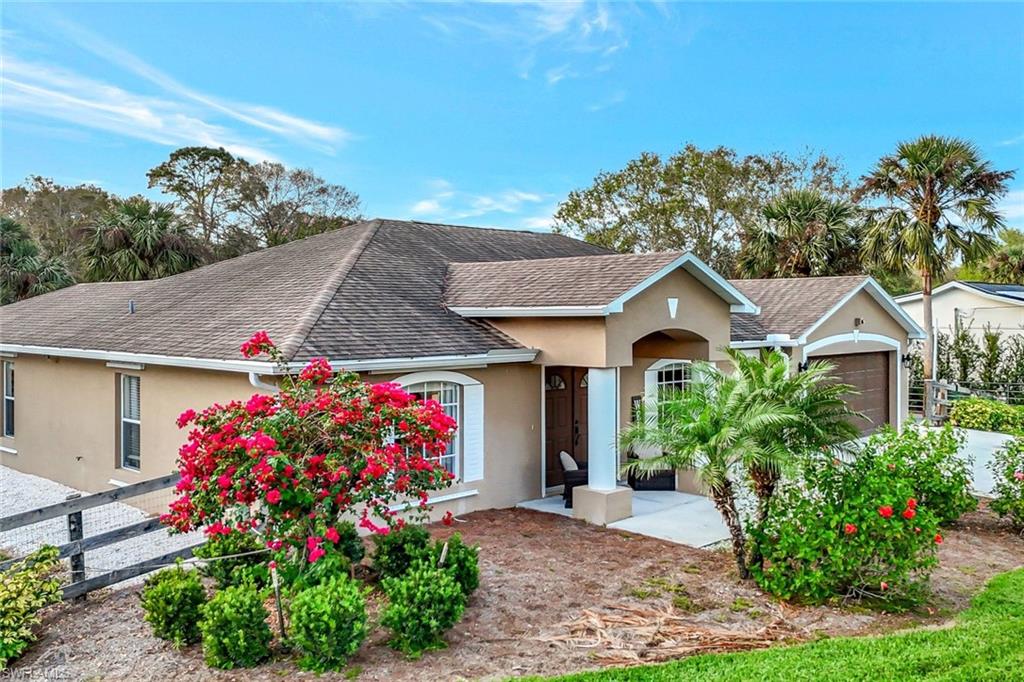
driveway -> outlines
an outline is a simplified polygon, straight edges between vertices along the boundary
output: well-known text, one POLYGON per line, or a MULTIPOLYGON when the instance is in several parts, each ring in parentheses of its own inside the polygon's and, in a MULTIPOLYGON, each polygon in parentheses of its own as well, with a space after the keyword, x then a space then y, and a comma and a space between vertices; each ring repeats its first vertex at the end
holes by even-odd
POLYGON ((977 494, 991 497, 994 483, 992 474, 988 467, 993 458, 995 451, 1008 441, 1012 440, 1012 436, 1006 434, 968 429, 963 429, 966 435, 966 440, 961 454, 973 458, 973 491, 977 494))

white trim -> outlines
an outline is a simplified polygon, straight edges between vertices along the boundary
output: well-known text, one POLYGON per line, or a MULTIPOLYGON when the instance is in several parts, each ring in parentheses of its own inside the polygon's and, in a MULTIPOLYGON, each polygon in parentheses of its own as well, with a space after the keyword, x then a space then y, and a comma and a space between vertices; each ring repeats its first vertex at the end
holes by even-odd
POLYGON ((814 323, 801 334, 797 341, 802 345, 806 343, 809 336, 855 296, 864 290, 907 330, 909 339, 924 339, 926 336, 925 332, 879 284, 871 277, 867 277, 861 284, 849 292, 814 323))
POLYGON ((138 363, 118 362, 111 361, 106 363, 106 367, 110 368, 131 370, 138 371, 143 371, 146 365, 138 363))
POLYGON ((0 446, 0 453, 11 454, 18 454, 18 451, 16 449, 4 446, 0 446))
POLYGON ((112 478, 108 480, 107 484, 120 488, 121 487, 125 487, 129 485, 129 483, 112 478))
MULTIPOLYGON (((479 495, 479 491, 475 489, 465 490, 434 497, 427 498, 427 505, 433 505, 479 495)), ((419 505, 418 501, 416 502, 407 502, 389 506, 389 510, 395 512, 400 512, 419 505)))
POLYGON ((682 268, 709 289, 730 304, 730 312, 758 314, 761 309, 724 278, 691 253, 687 252, 678 257, 605 305, 529 306, 448 306, 449 310, 464 317, 538 317, 605 316, 623 311, 624 304, 675 270, 682 268))
POLYGON ((0 363, 0 399, 3 412, 0 416, 0 428, 0 437, 11 439, 17 438, 15 429, 17 409, 16 391, 16 387, 12 387, 8 395, 7 374, 8 366, 10 366, 12 375, 16 370, 16 362, 12 359, 4 358, 0 363), (12 412, 15 417, 15 423, 8 424, 7 419, 7 406, 8 400, 12 405, 12 412))
POLYGON ((0 353, 0 358, 7 359, 13 359, 17 358, 17 353, 1 352, 0 353))
MULTIPOLYGON (((949 289, 954 288, 959 289, 989 300, 1006 303, 1010 303, 1019 306, 1024 306, 1024 300, 1014 297, 995 294, 981 290, 959 281, 953 280, 933 289, 932 294, 933 297, 944 292, 949 289)), ((923 298, 923 292, 919 291, 895 297, 894 301, 899 304, 918 301, 923 298)))
POLYGON ((826 337, 807 344, 803 349, 803 358, 805 362, 810 360, 809 354, 814 351, 828 346, 846 342, 860 343, 865 342, 875 342, 892 348, 895 352, 896 382, 896 408, 895 426, 898 431, 902 428, 903 414, 903 371, 901 345, 900 341, 891 337, 878 334, 862 332, 850 332, 826 337))
MULTIPOLYGON (((0 352, 8 352, 120 362, 137 363, 211 370, 276 375, 300 371, 307 363, 289 363, 283 369, 270 362, 246 360, 225 360, 153 354, 14 344, 0 344, 0 352)), ((393 370, 478 366, 490 364, 532 362, 540 351, 533 349, 507 349, 478 354, 371 359, 360 360, 328 359, 335 368, 354 371, 393 370)))
POLYGON ((404 375, 395 379, 394 383, 404 386, 426 382, 445 382, 454 383, 462 386, 482 384, 481 382, 464 374, 448 371, 423 371, 404 375))
POLYGON ((541 497, 546 496, 546 370, 546 366, 541 366, 540 377, 540 416, 539 420, 540 426, 540 481, 541 497))

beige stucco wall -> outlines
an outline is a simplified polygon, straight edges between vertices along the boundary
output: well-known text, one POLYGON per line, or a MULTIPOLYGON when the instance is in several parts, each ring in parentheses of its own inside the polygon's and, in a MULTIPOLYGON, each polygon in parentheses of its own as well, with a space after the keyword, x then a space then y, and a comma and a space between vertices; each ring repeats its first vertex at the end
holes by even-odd
MULTIPOLYGON (((1008 334, 1024 335, 1024 306, 1009 304, 953 287, 933 296, 932 300, 933 318, 937 329, 942 333, 953 334, 957 311, 959 311, 961 325, 968 326, 976 333, 980 335, 987 324, 1008 334)), ((902 309, 919 324, 923 326, 923 305, 920 299, 901 304, 902 309)))
POLYGON ((901 423, 907 418, 909 378, 908 373, 901 366, 898 355, 906 353, 908 349, 907 331, 880 305, 866 291, 861 291, 837 311, 808 337, 808 343, 853 333, 855 319, 860 318, 865 321, 858 329, 861 334, 876 334, 894 339, 900 344, 899 353, 890 345, 861 339, 856 342, 844 341, 829 344, 816 349, 807 355, 802 348, 796 348, 792 353, 794 368, 807 357, 881 351, 889 352, 889 374, 891 383, 897 376, 898 388, 889 392, 889 419, 894 424, 901 423))
MULTIPOLYGON (((17 454, 0 452, 0 463, 20 471, 42 476, 85 491, 96 492, 111 489, 110 479, 130 483, 170 473, 175 469, 177 453, 186 436, 175 424, 176 417, 187 408, 200 409, 214 403, 246 398, 255 392, 245 374, 152 366, 139 371, 109 368, 101 361, 22 355, 15 358, 17 377, 16 414, 16 437, 3 439, 4 448, 17 449, 17 454), (116 387, 119 372, 140 375, 141 447, 141 470, 120 469, 116 461, 117 406, 116 387)), ((441 491, 438 495, 476 489, 480 494, 439 505, 436 514, 506 506, 539 495, 541 458, 540 408, 541 368, 535 365, 519 364, 461 371, 484 384, 485 434, 484 480, 441 491)), ((363 378, 372 382, 386 381, 400 375, 368 375, 363 378)), ((158 494, 164 504, 171 499, 171 490, 158 494)))

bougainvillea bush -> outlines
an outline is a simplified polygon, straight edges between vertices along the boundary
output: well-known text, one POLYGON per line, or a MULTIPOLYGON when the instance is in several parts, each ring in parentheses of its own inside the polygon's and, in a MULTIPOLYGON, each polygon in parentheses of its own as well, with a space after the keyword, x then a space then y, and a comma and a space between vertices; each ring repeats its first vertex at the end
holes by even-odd
POLYGON ((989 466, 994 478, 993 499, 990 507, 1002 517, 1007 517, 1017 528, 1024 529, 1024 438, 1017 437, 1007 443, 1001 448, 997 450, 989 466))
MULTIPOLYGON (((436 401, 421 402, 393 383, 367 384, 348 371, 336 373, 324 359, 314 359, 296 376, 283 376, 278 394, 256 394, 247 400, 214 405, 199 412, 188 410, 179 417, 179 427, 191 429, 179 455, 180 494, 162 520, 182 533, 203 526, 208 536, 255 533, 278 561, 287 560, 294 566, 311 566, 330 553, 339 554, 341 516, 351 515, 362 528, 381 535, 405 522, 393 508, 402 501, 413 502, 405 517, 426 517, 429 492, 449 486, 453 477, 438 460, 455 434, 456 424, 436 401)), ((264 355, 283 365, 282 355, 263 331, 241 346, 244 357, 264 355)))
POLYGON ((917 602, 924 596, 929 574, 936 561, 936 548, 943 541, 939 528, 940 517, 917 498, 913 467, 896 465, 886 454, 895 432, 873 437, 852 463, 824 457, 808 461, 799 480, 789 482, 773 501, 767 522, 758 540, 765 551, 764 567, 754 567, 754 577, 763 589, 783 598, 817 603, 839 598, 871 598, 899 607, 917 602))

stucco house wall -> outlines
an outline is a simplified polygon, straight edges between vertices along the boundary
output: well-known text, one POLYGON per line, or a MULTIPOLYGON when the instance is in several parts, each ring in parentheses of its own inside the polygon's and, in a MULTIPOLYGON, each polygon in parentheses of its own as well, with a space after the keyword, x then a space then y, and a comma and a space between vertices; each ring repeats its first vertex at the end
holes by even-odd
MULTIPOLYGON (((932 296, 933 317, 936 327, 942 333, 953 334, 956 318, 959 313, 961 326, 969 327, 975 333, 980 335, 988 324, 1006 334, 1024 335, 1024 306, 1000 301, 969 291, 958 288, 952 288, 932 296)), ((920 325, 924 325, 922 300, 918 299, 899 303, 904 311, 920 325)))

